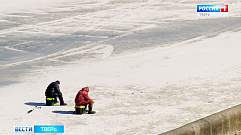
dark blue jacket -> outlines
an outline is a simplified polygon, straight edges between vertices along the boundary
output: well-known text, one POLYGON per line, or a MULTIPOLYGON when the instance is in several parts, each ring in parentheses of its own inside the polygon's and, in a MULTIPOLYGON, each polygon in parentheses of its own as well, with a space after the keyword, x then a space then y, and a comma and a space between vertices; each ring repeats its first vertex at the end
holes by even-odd
POLYGON ((50 83, 45 92, 45 96, 48 97, 55 97, 60 93, 61 93, 59 86, 60 85, 56 82, 51 82, 53 83, 50 83))

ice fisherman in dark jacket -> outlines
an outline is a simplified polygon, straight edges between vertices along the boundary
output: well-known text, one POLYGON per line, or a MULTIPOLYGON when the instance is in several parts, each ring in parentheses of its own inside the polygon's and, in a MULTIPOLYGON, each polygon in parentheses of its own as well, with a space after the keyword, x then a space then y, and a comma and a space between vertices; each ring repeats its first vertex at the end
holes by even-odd
POLYGON ((45 92, 46 99, 47 98, 55 98, 55 103, 57 103, 57 97, 58 97, 60 101, 60 105, 66 105, 68 104, 64 103, 63 97, 59 87, 60 83, 61 82, 57 80, 57 81, 50 83, 47 88, 45 92))

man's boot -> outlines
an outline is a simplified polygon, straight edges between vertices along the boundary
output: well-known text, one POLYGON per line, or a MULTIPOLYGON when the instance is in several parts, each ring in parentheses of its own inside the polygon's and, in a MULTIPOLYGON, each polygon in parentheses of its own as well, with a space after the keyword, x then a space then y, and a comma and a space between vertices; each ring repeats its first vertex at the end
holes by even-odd
POLYGON ((89 107, 88 114, 95 114, 97 112, 93 111, 92 110, 92 106, 90 104, 89 107))
POLYGON ((84 113, 88 111, 87 109, 87 105, 85 105, 84 112, 84 113))
POLYGON ((59 105, 63 106, 67 105, 67 103, 62 103, 59 105))
POLYGON ((57 97, 54 97, 54 104, 59 103, 57 100, 57 97))
POLYGON ((60 103, 59 102, 59 101, 55 101, 54 104, 60 103))

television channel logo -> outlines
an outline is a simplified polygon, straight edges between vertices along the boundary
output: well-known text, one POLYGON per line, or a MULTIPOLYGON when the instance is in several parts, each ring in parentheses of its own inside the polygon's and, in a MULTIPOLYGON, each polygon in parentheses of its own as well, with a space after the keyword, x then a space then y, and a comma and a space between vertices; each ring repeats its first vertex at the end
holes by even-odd
POLYGON ((17 133, 34 133, 34 126, 15 126, 14 128, 14 132, 17 133))
POLYGON ((197 15, 200 16, 221 16, 219 17, 224 16, 228 16, 228 5, 197 5, 197 15))
POLYGON ((35 125, 34 128, 34 133, 64 133, 64 126, 62 125, 35 125))
POLYGON ((64 126, 62 125, 36 125, 32 126, 14 126, 14 133, 64 133, 64 126))

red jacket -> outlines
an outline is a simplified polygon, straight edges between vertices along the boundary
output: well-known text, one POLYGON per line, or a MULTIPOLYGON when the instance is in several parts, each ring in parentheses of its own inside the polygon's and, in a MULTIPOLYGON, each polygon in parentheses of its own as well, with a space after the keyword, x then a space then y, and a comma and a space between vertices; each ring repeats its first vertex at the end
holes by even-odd
POLYGON ((94 103, 92 99, 90 99, 88 95, 89 89, 88 87, 84 87, 83 89, 82 87, 82 91, 81 89, 77 94, 75 98, 75 104, 78 105, 88 105, 88 104, 92 105, 94 103))

